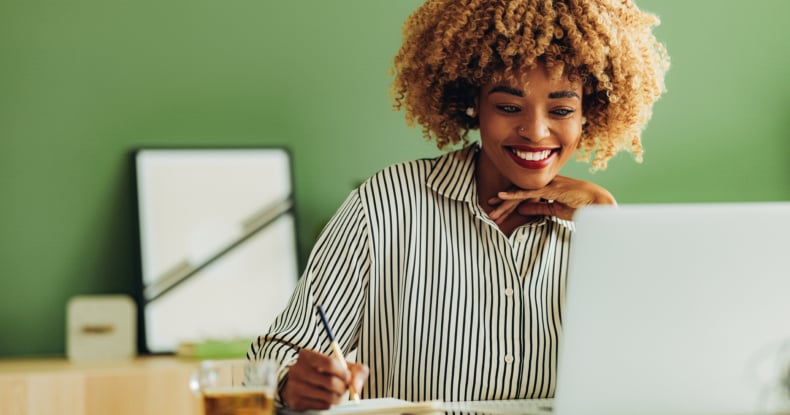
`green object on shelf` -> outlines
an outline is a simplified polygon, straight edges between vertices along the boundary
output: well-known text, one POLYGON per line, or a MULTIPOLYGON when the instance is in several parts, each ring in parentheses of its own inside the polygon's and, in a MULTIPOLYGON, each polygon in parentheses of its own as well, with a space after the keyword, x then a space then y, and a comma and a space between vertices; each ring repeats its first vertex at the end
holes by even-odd
POLYGON ((207 340, 186 345, 182 345, 179 349, 178 355, 200 359, 239 358, 245 358, 247 352, 251 343, 251 339, 244 339, 222 340, 207 340))

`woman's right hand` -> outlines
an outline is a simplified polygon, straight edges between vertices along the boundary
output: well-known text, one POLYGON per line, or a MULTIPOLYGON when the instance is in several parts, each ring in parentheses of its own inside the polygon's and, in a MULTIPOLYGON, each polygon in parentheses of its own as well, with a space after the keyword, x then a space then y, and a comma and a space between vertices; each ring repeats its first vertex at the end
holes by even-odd
POLYGON ((495 209, 488 215, 495 223, 500 224, 504 222, 507 217, 516 212, 525 216, 543 215, 554 216, 567 220, 572 220, 575 212, 580 207, 590 205, 617 205, 616 200, 605 188, 593 183, 558 175, 545 187, 533 190, 515 189, 498 193, 497 197, 492 198, 488 202, 495 209))
POLYGON ((313 350, 304 349, 299 353, 296 363, 288 370, 288 377, 280 392, 281 399, 286 406, 292 409, 300 411, 315 409, 328 409, 331 405, 339 403, 341 398, 351 385, 358 394, 369 374, 369 369, 364 365, 347 361, 348 369, 343 367, 343 363, 332 357, 313 350))

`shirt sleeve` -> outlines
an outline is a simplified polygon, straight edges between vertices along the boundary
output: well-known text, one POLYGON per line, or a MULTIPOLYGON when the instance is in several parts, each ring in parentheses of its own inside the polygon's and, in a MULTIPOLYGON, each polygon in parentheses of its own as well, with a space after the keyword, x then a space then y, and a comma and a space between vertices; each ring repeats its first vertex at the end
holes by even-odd
POLYGON ((282 405, 279 391, 287 379, 288 369, 295 363, 299 351, 304 348, 330 353, 330 342, 316 310, 317 304, 322 306, 338 343, 346 355, 355 349, 364 309, 371 262, 368 224, 357 189, 347 198, 323 230, 312 251, 305 269, 285 309, 278 315, 265 335, 260 336, 252 343, 246 357, 251 360, 274 359, 279 364, 278 377, 278 388, 275 398, 277 404, 282 405))

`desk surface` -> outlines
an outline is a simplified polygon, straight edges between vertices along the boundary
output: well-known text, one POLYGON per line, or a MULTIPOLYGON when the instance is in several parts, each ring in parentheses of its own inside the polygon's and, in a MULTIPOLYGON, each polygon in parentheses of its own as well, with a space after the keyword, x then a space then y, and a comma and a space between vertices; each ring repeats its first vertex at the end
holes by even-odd
MULTIPOLYGON (((13 359, 0 359, 0 413, 46 414, 51 408, 62 414, 135 414, 157 412, 165 408, 169 414, 196 414, 200 408, 187 388, 188 380, 200 360, 170 356, 146 356, 132 359, 78 362, 72 362, 62 357, 13 359)), ((548 399, 533 400, 458 402, 438 403, 437 411, 430 413, 460 415, 550 414, 552 400, 548 399)), ((329 410, 321 413, 327 415, 365 412, 346 412, 329 410)))
POLYGON ((8 374, 39 373, 73 371, 97 371, 127 369, 144 369, 186 367, 196 367, 200 360, 171 356, 143 356, 131 359, 103 360, 73 362, 63 357, 29 358, 12 358, 0 359, 0 375, 8 374))
POLYGON ((199 403, 187 386, 198 361, 168 356, 156 356, 131 359, 82 362, 72 362, 62 357, 27 359, 0 359, 0 413, 15 413, 32 415, 57 413, 63 415, 136 415, 150 413, 165 413, 175 415, 193 415, 199 413, 199 403))

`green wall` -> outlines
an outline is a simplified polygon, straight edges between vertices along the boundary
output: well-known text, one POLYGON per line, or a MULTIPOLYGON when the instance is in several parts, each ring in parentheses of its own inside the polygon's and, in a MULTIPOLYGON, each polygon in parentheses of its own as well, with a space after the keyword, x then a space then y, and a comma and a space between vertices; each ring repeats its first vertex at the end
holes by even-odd
MULTIPOLYGON (((390 163, 439 153, 390 109, 387 70, 400 41, 400 25, 420 0, 211 1, 207 0, 111 1, 0 0, 0 356, 64 355, 65 348, 65 304, 75 294, 134 293, 136 284, 133 203, 128 152, 140 146, 205 146, 284 145, 292 150, 303 262, 316 232, 357 182, 390 163)), ((667 43, 673 62, 667 81, 669 92, 656 107, 652 123, 644 135, 645 163, 637 166, 627 154, 616 158, 607 171, 589 175, 586 165, 570 165, 565 173, 595 180, 609 188, 621 203, 648 202, 790 200, 790 25, 790 1, 766 0, 758 8, 740 0, 641 0, 638 4, 663 18, 658 34, 667 43)))

